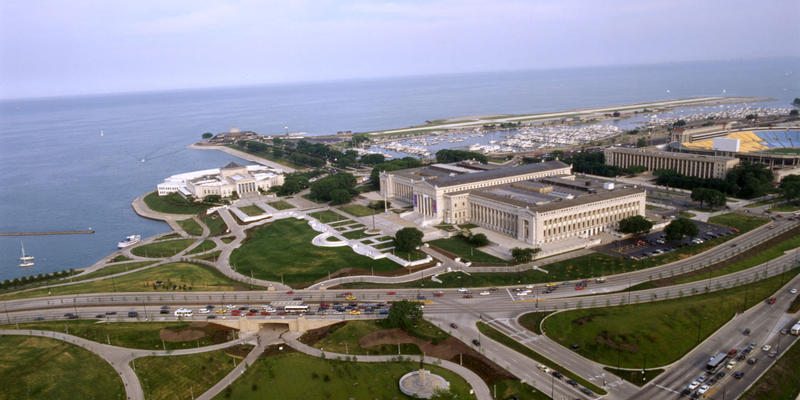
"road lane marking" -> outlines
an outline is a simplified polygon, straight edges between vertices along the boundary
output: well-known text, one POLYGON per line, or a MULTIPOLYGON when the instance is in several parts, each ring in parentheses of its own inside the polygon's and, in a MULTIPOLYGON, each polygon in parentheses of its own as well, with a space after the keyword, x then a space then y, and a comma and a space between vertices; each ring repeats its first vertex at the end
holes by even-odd
POLYGON ((663 386, 659 384, 657 384, 653 386, 655 386, 659 388, 673 393, 679 394, 681 393, 677 391, 667 387, 663 386))

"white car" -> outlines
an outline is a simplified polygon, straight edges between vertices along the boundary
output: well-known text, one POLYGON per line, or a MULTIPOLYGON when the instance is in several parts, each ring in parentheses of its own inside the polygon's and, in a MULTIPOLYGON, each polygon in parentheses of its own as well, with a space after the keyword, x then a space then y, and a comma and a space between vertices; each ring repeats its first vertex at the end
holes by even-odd
POLYGON ((207 314, 211 311, 209 309, 204 307, 205 308, 201 308, 197 311, 201 314, 207 314))
POLYGON ((468 289, 464 288, 460 288, 456 291, 458 291, 458 293, 468 293, 469 291, 468 289))
POLYGON ((710 388, 710 386, 706 384, 704 385, 702 385, 698 391, 698 394, 702 395, 706 393, 710 388))
POLYGON ((692 381, 688 386, 689 391, 690 390, 693 390, 700 386, 700 382, 696 381, 692 381))
POLYGON ((795 294, 799 292, 798 291, 796 288, 792 288, 790 291, 791 294, 795 294))
POLYGON ((771 345, 767 344, 766 344, 762 347, 762 351, 766 351, 765 352, 770 350, 771 349, 771 345))
POLYGON ((490 295, 490 292, 488 291, 484 291, 480 292, 481 297, 482 296, 485 296, 490 295))
POLYGON ((737 362, 736 360, 730 360, 727 365, 726 368, 729 369, 733 369, 735 366, 737 362))

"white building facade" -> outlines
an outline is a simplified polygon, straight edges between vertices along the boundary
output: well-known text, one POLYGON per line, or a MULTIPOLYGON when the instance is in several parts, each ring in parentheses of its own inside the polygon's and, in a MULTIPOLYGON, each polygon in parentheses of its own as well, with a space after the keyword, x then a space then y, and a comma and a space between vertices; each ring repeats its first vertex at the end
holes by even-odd
POLYGON ((180 193, 185 196, 191 196, 200 199, 210 195, 215 195, 225 198, 233 196, 234 192, 240 196, 245 196, 269 190, 273 186, 283 185, 284 177, 281 170, 259 165, 242 166, 232 162, 221 168, 196 171, 174 175, 167 178, 162 183, 157 185, 158 196, 163 196, 173 193, 180 193))

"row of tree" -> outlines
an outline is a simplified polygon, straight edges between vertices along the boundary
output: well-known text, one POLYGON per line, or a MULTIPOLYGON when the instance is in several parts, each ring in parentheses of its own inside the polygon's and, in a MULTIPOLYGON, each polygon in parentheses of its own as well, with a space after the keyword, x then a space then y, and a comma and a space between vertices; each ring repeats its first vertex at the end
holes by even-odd
POLYGON ((335 205, 349 203, 358 192, 355 188, 356 184, 356 179, 351 173, 337 173, 320 179, 310 185, 310 196, 317 200, 328 202, 335 205))
POLYGON ((435 154, 437 162, 442 163, 451 163, 466 160, 472 160, 477 161, 485 165, 488 161, 487 157, 483 154, 476 152, 461 150, 442 149, 436 152, 435 154))
POLYGON ((734 197, 748 199, 762 196, 772 191, 773 172, 766 166, 761 164, 743 163, 731 169, 726 175, 725 179, 711 178, 700 178, 683 175, 672 169, 654 171, 657 184, 665 186, 692 190, 696 188, 712 189, 734 197))

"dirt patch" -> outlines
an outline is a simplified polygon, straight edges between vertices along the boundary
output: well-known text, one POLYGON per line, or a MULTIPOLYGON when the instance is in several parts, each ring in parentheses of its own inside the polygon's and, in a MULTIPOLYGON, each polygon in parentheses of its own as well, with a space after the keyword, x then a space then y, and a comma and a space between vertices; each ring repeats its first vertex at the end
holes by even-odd
POLYGON ((340 322, 335 324, 319 328, 306 331, 298 340, 302 343, 309 345, 312 345, 318 342, 346 324, 346 322, 340 322))
POLYGON ((593 317, 591 316, 586 316, 584 317, 583 317, 573 320, 572 323, 577 325, 580 326, 584 325, 591 322, 593 319, 593 317))
POLYGON ((203 322, 194 322, 186 326, 178 329, 170 328, 163 328, 159 333, 160 338, 166 342, 184 342, 197 340, 208 337, 214 344, 226 342, 233 339, 233 333, 235 329, 220 325, 203 322))
POLYGON ((416 344, 425 355, 460 363, 477 374, 484 380, 490 384, 500 380, 514 378, 509 373, 464 343, 452 337, 448 338, 437 344, 412 336, 400 329, 386 329, 371 333, 359 339, 359 345, 364 348, 368 348, 381 345, 416 344))

